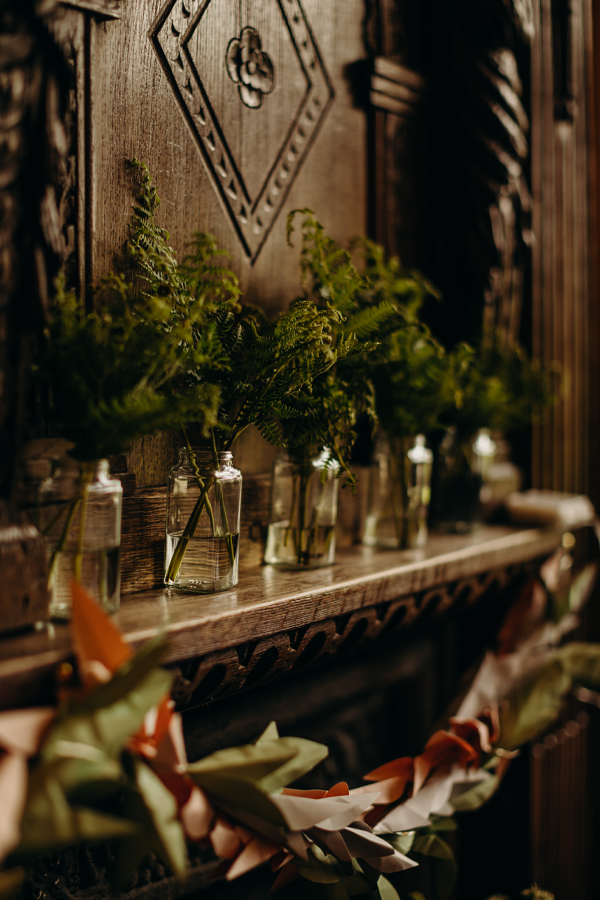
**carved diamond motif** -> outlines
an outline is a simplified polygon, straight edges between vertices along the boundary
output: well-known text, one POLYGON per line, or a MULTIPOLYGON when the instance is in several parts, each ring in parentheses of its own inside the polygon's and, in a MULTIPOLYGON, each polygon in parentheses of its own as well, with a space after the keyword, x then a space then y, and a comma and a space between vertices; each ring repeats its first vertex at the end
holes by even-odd
MULTIPOLYGON (((237 5, 228 0, 168 0, 150 32, 151 40, 216 191, 250 262, 255 262, 333 100, 334 93, 300 0, 269 0, 279 13, 274 17, 267 0, 260 4, 264 21, 239 22, 237 5), (269 103, 247 104, 240 99, 239 86, 231 76, 231 38, 243 33, 245 28, 259 35, 265 59, 274 60, 274 81, 269 90, 269 103)), ((258 20, 260 9, 253 17, 258 20)))

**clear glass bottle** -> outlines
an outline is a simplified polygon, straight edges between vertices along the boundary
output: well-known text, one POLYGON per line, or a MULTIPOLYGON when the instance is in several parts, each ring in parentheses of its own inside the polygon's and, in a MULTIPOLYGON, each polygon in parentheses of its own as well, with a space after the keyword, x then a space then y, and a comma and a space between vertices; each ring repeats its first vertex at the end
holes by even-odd
POLYGON ((167 498, 165 560, 165 585, 196 593, 209 593, 226 590, 238 583, 240 519, 242 478, 240 471, 233 464, 232 452, 217 452, 217 459, 211 450, 196 447, 188 449, 184 447, 180 451, 179 461, 169 475, 167 498))
POLYGON ((455 426, 451 426, 446 432, 438 447, 434 477, 432 519, 436 529, 449 533, 465 534, 472 529, 478 518, 479 496, 482 484, 481 476, 473 462, 473 437, 466 439, 455 426))
POLYGON ((325 448, 315 453, 314 448, 303 454, 282 454, 274 461, 271 494, 270 518, 265 556, 265 563, 292 568, 317 568, 333 564, 335 555, 335 533, 339 479, 339 465, 325 448))
POLYGON ((491 437, 490 429, 481 428, 477 433, 474 441, 472 445, 473 458, 471 466, 473 471, 480 476, 482 482, 485 482, 488 478, 490 468, 493 466, 497 452, 497 444, 491 437))
POLYGON ((65 457, 57 461, 54 471, 40 486, 37 519, 38 528, 46 538, 48 555, 50 614, 53 618, 68 619, 71 614, 71 580, 80 580, 101 607, 111 613, 118 609, 120 600, 120 560, 122 487, 119 480, 111 479, 108 460, 78 461, 65 457))
POLYGON ((379 443, 369 475, 369 491, 363 543, 369 546, 392 549, 401 549, 421 547, 427 542, 427 515, 431 492, 432 451, 426 447, 424 435, 411 438, 396 438, 391 441, 383 440, 379 443))

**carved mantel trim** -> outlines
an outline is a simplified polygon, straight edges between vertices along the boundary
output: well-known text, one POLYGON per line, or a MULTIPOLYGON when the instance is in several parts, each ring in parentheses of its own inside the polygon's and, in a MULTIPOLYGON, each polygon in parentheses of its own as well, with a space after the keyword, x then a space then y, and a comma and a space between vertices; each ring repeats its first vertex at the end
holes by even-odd
MULTIPOLYGON (((181 708, 189 708, 217 695, 227 694, 331 656, 344 654, 393 632, 407 628, 458 605, 474 601, 507 585, 529 565, 547 557, 560 544, 560 532, 488 527, 468 536, 433 536, 419 558, 409 551, 376 552, 358 547, 338 552, 337 564, 329 569, 309 572, 284 571, 266 566, 247 571, 238 589, 213 595, 196 595, 158 590, 127 596, 115 620, 133 647, 164 631, 170 638, 165 664, 179 666, 181 675, 174 689, 181 708)), ((16 707, 52 701, 55 667, 72 656, 68 626, 57 625, 44 632, 0 639, 0 696, 16 707)))

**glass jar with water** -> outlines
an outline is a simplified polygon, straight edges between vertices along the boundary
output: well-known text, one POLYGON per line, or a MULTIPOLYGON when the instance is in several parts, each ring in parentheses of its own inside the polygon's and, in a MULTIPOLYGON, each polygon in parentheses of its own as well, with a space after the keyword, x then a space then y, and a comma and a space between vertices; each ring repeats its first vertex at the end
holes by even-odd
POLYGON ((387 440, 382 438, 378 443, 374 461, 369 474, 368 506, 362 543, 368 546, 392 549, 418 548, 425 545, 428 536, 427 521, 433 457, 432 451, 426 446, 425 436, 419 435, 415 437, 398 437, 387 440))
POLYGON ((335 533, 339 479, 339 465, 325 447, 316 453, 308 448, 302 452, 281 455, 274 461, 270 514, 265 561, 269 564, 295 568, 315 568, 330 565, 335 561, 335 533))
POLYGON ((169 475, 167 498, 165 561, 165 585, 192 592, 209 593, 226 590, 238 583, 240 518, 242 477, 240 472, 233 464, 233 455, 230 451, 215 452, 201 448, 183 447, 178 462, 169 475))
POLYGON ((78 580, 84 585, 99 605, 108 612, 114 612, 119 608, 120 592, 120 560, 122 487, 119 480, 110 478, 108 460, 77 461, 64 457, 56 462, 54 472, 40 485, 37 518, 37 524, 47 543, 50 600, 49 611, 52 618, 69 619, 71 614, 71 580, 78 580))

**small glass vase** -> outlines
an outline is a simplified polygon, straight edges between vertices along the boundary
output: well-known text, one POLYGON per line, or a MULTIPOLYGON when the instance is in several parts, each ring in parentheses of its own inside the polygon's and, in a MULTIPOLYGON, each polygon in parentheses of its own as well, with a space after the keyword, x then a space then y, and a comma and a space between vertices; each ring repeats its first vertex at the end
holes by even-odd
POLYGON ((122 487, 119 480, 111 479, 108 460, 77 461, 65 457, 57 461, 55 472, 40 485, 37 519, 38 528, 45 537, 47 544, 50 600, 49 609, 52 618, 69 619, 71 614, 71 581, 75 579, 83 584, 101 608, 110 613, 118 610, 120 601, 120 562, 122 487))
POLYGON ((232 452, 219 452, 215 455, 210 449, 195 448, 181 448, 178 464, 171 470, 168 483, 166 520, 165 569, 165 585, 194 593, 211 593, 226 590, 238 584, 239 542, 242 478, 240 471, 233 464, 232 452))
POLYGON ((282 454, 274 461, 270 513, 265 560, 267 564, 299 569, 324 567, 333 564, 335 556, 335 533, 339 479, 339 464, 331 456, 327 449, 323 448, 319 452, 307 451, 303 454, 282 454))
POLYGON ((424 435, 410 438, 395 438, 389 442, 383 441, 379 444, 369 476, 369 491, 363 543, 368 546, 390 549, 403 549, 423 547, 428 538, 427 515, 431 491, 432 451, 426 447, 424 435))
POLYGON ((486 484, 493 469, 497 451, 497 444, 492 438, 489 430, 481 429, 473 436, 466 438, 454 426, 449 428, 440 444, 436 459, 438 463, 434 488, 433 519, 436 529, 447 532, 463 534, 473 530, 481 523, 486 499, 486 484))

